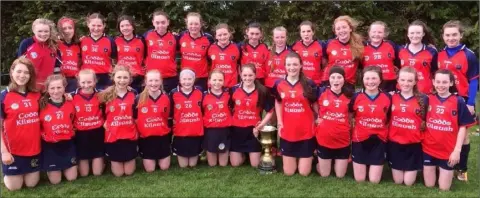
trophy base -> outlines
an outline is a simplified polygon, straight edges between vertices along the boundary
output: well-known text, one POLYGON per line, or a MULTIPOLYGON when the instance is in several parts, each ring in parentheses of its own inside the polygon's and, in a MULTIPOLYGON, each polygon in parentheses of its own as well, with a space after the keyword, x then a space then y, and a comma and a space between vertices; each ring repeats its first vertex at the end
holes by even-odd
POLYGON ((275 173, 276 172, 276 168, 274 164, 271 162, 260 162, 259 166, 258 167, 260 174, 264 175, 269 174, 275 173))

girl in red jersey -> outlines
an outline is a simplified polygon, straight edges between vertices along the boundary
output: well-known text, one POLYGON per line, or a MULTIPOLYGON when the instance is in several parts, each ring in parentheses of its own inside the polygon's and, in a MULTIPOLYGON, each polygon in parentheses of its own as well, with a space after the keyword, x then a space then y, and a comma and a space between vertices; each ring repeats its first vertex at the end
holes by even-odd
POLYGON ((381 67, 373 66, 364 68, 362 77, 363 81, 363 90, 355 94, 352 98, 349 105, 349 111, 353 113, 353 118, 355 122, 353 127, 352 142, 352 156, 354 176, 357 182, 365 181, 368 173, 368 178, 371 183, 379 183, 381 179, 385 157, 385 148, 387 137, 388 128, 387 126, 390 115, 391 98, 390 94, 381 91, 379 87, 382 82, 382 72, 381 67))
POLYGON ((160 10, 156 10, 152 15, 152 22, 154 29, 146 32, 143 37, 144 37, 146 44, 146 50, 145 66, 147 71, 152 69, 156 69, 160 71, 162 78, 163 87, 166 93, 170 93, 170 91, 178 86, 177 65, 176 60, 176 56, 177 42, 176 38, 168 29, 170 22, 168 15, 164 12, 160 10))
POLYGON ((224 87, 230 88, 237 84, 238 74, 238 66, 241 54, 238 45, 231 41, 232 33, 228 25, 224 23, 219 23, 215 28, 216 42, 211 45, 208 50, 208 56, 211 63, 210 70, 218 69, 224 73, 225 78, 224 87))
POLYGON ((439 69, 434 76, 433 83, 436 93, 429 95, 429 104, 426 116, 426 130, 424 138, 422 142, 423 156, 423 174, 426 187, 434 187, 436 182, 436 171, 438 166, 439 174, 438 182, 440 190, 449 190, 451 186, 454 174, 453 167, 459 163, 463 143, 467 132, 466 128, 475 122, 467 107, 463 98, 454 94, 458 91, 455 86, 455 78, 451 71, 444 69, 439 69))
POLYGON ((114 40, 110 37, 106 36, 104 32, 106 24, 105 18, 101 14, 97 13, 93 13, 86 18, 87 25, 89 30, 89 35, 81 38, 80 40, 80 44, 82 51, 82 69, 90 69, 94 70, 97 76, 98 81, 95 88, 102 90, 108 86, 112 84, 109 75, 111 71, 117 55, 117 51, 116 46, 114 40))
POLYGON ((363 39, 356 31, 358 24, 358 22, 349 16, 345 15, 339 17, 334 20, 333 28, 336 38, 328 40, 325 44, 323 54, 323 61, 326 66, 324 70, 322 79, 323 81, 323 85, 328 85, 328 77, 329 68, 335 65, 343 67, 345 71, 346 82, 345 86, 353 91, 356 79, 357 68, 362 56, 364 49, 362 41, 363 39))
POLYGON ((76 147, 73 140, 74 133, 73 126, 73 122, 75 111, 74 105, 71 101, 67 101, 64 97, 67 82, 63 75, 57 75, 50 75, 45 82, 46 91, 39 102, 41 110, 40 113, 41 131, 42 137, 42 146, 43 168, 47 173, 50 183, 57 184, 61 182, 62 178, 62 173, 68 181, 76 180, 78 172, 77 160, 76 157, 76 147))
POLYGON ((3 177, 3 181, 7 189, 12 191, 21 189, 24 183, 28 187, 33 187, 37 185, 40 179, 40 172, 42 161, 41 154, 41 137, 39 117, 39 102, 40 95, 36 90, 36 80, 35 68, 29 59, 22 57, 15 60, 10 67, 10 83, 7 88, 0 93, 0 120, 1 142, 2 171, 3 177))
MULTIPOLYGON (((453 20, 444 24, 443 29, 443 39, 446 45, 446 46, 438 55, 438 67, 441 69, 448 69, 454 74, 456 87, 458 88, 458 94, 464 98, 470 113, 473 115, 475 114, 475 105, 478 86, 479 70, 479 62, 473 51, 472 51, 463 44, 460 43, 464 33, 464 29, 460 21, 453 20)), ((464 140, 460 157, 460 163, 456 166, 457 174, 457 178, 462 181, 468 181, 467 172, 468 155, 470 150, 469 134, 467 133, 464 140)))
POLYGON ((75 140, 80 176, 84 177, 89 175, 90 169, 90 159, 91 161, 91 168, 94 176, 98 176, 102 174, 104 169, 104 153, 105 155, 104 144, 105 130, 103 126, 105 121, 103 116, 104 104, 101 104, 98 96, 99 92, 95 89, 97 80, 94 70, 89 69, 81 69, 77 75, 77 80, 80 87, 72 94, 72 101, 75 106, 76 113, 73 122, 75 130, 75 140))
POLYGON ((260 164, 261 146, 258 139, 259 131, 271 120, 273 113, 273 106, 269 91, 256 79, 256 71, 255 64, 243 64, 240 70, 240 75, 242 82, 231 89, 231 104, 233 107, 233 118, 232 125, 230 153, 230 159, 231 165, 235 167, 242 165, 245 160, 245 157, 243 153, 248 153, 251 167, 256 167, 260 164), (265 109, 266 113, 262 119, 262 113, 265 109))
POLYGON ((277 125, 280 138, 280 147, 282 154, 284 174, 290 176, 296 173, 297 167, 300 174, 307 177, 310 174, 312 165, 313 155, 316 145, 314 137, 314 116, 313 107, 316 100, 317 94, 316 86, 314 82, 306 78, 302 70, 302 62, 300 56, 293 51, 286 55, 285 64, 287 75, 285 79, 277 80, 273 88, 273 94, 276 98, 275 103, 275 109, 277 120, 277 125), (303 120, 299 123, 297 120, 303 120))
POLYGON ((346 173, 348 165, 348 159, 350 156, 350 133, 351 129, 350 122, 350 117, 348 109, 348 105, 353 93, 344 86, 345 82, 345 72, 343 68, 339 66, 333 66, 329 72, 329 77, 330 87, 320 88, 317 101, 318 113, 316 132, 316 139, 318 144, 317 151, 318 160, 317 171, 323 177, 328 177, 332 169, 332 160, 334 160, 334 169, 335 173, 338 178, 343 178, 346 173))
POLYGON ((125 175, 132 175, 136 169, 135 159, 137 156, 137 128, 134 122, 137 113, 134 111, 136 92, 127 89, 132 80, 132 76, 128 68, 120 65, 116 65, 112 73, 112 79, 115 83, 99 94, 100 101, 105 104, 105 108, 104 112, 106 120, 104 125, 105 131, 105 155, 111 162, 111 170, 114 175, 118 177, 125 175))
POLYGON ((191 12, 187 14, 185 21, 188 30, 179 35, 178 40, 181 56, 181 68, 191 68, 195 73, 197 77, 196 79, 195 86, 199 86, 203 90, 207 89, 208 66, 207 55, 207 51, 210 45, 214 42, 213 37, 209 34, 202 32, 203 21, 201 16, 199 13, 191 12))
POLYGON ((423 133, 425 126, 425 117, 428 104, 428 99, 426 95, 419 92, 416 83, 418 82, 417 71, 412 67, 403 67, 399 72, 398 83, 400 86, 400 91, 394 94, 392 97, 391 118, 389 126, 387 149, 387 157, 389 164, 392 169, 393 180, 397 184, 405 183, 405 185, 410 186, 414 184, 416 179, 417 171, 422 169, 422 152, 421 141, 423 138, 423 133))
POLYGON ((17 53, 17 57, 24 56, 32 61, 35 68, 36 76, 37 89, 44 89, 44 82, 48 76, 54 73, 54 71, 58 71, 58 68, 60 63, 57 58, 59 54, 58 55, 57 36, 57 32, 54 24, 51 20, 40 18, 35 20, 32 24, 33 37, 22 40, 17 53))
POLYGON ((209 89, 204 93, 202 107, 204 114, 203 119, 205 130, 205 134, 203 143, 203 147, 207 152, 207 158, 209 166, 217 166, 217 160, 220 166, 224 166, 228 165, 229 152, 230 146, 230 129, 232 122, 231 112, 229 106, 230 95, 227 89, 224 88, 224 73, 218 69, 214 69, 210 74, 209 79, 209 89))
POLYGON ((81 54, 80 45, 78 37, 74 20, 68 17, 62 17, 58 22, 57 28, 61 39, 58 43, 58 47, 60 52, 60 71, 66 78, 67 82, 67 86, 65 91, 68 93, 75 91, 77 87, 77 81, 76 76, 79 70, 81 61, 81 54))
POLYGON ((268 46, 263 42, 263 31, 259 22, 253 22, 249 24, 245 30, 245 39, 241 46, 241 65, 245 64, 250 63, 254 64, 256 68, 256 78, 263 84, 265 83, 265 79, 267 71, 266 72, 268 62, 269 54, 268 46))
POLYGON ((386 23, 381 21, 374 21, 369 27, 368 33, 369 39, 365 44, 364 51, 362 57, 361 63, 363 67, 374 66, 378 66, 382 68, 382 73, 384 81, 382 84, 381 89, 386 92, 395 91, 396 81, 396 72, 398 69, 398 65, 395 64, 396 57, 398 56, 398 52, 396 44, 389 40, 385 40, 389 34, 389 30, 386 23))
POLYGON ((173 125, 173 133, 174 137, 172 147, 173 145, 173 150, 177 155, 179 165, 182 169, 188 166, 193 167, 197 164, 199 155, 202 150, 202 144, 204 132, 201 107, 203 94, 202 93, 201 88, 194 86, 195 78, 195 73, 189 69, 183 69, 180 73, 179 87, 173 90, 170 95, 172 101, 173 125))
POLYGON ((133 17, 126 15, 122 15, 124 16, 119 17, 117 24, 117 28, 121 35, 115 38, 115 43, 117 47, 118 64, 126 66, 131 70, 133 77, 132 81, 131 86, 138 94, 141 90, 144 77, 145 71, 143 67, 145 52, 145 43, 143 38, 135 34, 135 23, 133 17))
POLYGON ((305 76, 314 81, 317 86, 321 83, 321 77, 322 73, 321 68, 323 49, 323 43, 315 38, 315 27, 313 23, 309 21, 303 21, 299 26, 301 40, 297 41, 292 46, 292 50, 296 52, 297 54, 301 55, 303 66, 302 71, 304 72, 305 76))
POLYGON ((143 159, 143 164, 146 171, 151 172, 155 171, 157 162, 161 170, 167 170, 170 165, 171 144, 170 127, 168 121, 171 109, 171 102, 169 96, 163 89, 163 84, 161 75, 159 71, 154 69, 155 70, 150 70, 146 73, 145 84, 146 86, 144 90, 137 98, 137 105, 135 110, 137 114, 136 124, 140 134, 139 143, 139 154, 143 159))
POLYGON ((417 19, 408 25, 406 37, 407 44, 399 49, 398 59, 401 67, 408 66, 414 67, 417 71, 418 81, 417 85, 420 92, 428 94, 432 92, 432 84, 431 77, 433 73, 437 70, 437 50, 433 48, 435 43, 428 28, 425 23, 417 19))
POLYGON ((280 79, 284 79, 286 75, 285 65, 285 56, 291 51, 287 45, 287 30, 282 25, 273 29, 273 44, 270 51, 269 59, 267 67, 267 76, 265 80, 265 86, 272 89, 276 81, 280 79))

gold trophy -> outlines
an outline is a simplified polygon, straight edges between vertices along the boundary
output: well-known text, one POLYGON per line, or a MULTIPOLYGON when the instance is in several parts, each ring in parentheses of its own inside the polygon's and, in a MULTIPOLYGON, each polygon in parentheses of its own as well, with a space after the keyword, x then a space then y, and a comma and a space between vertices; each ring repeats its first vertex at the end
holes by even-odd
POLYGON ((260 163, 258 167, 259 170, 261 174, 270 174, 276 172, 275 161, 275 160, 271 152, 272 146, 275 142, 274 138, 274 133, 275 133, 277 129, 273 126, 264 126, 260 131, 260 142, 264 151, 263 155, 261 157, 260 163))

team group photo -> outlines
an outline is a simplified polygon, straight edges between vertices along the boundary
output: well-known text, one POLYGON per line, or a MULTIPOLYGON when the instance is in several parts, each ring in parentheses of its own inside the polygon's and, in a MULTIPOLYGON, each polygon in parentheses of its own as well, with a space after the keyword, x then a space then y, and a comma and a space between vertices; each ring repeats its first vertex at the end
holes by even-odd
POLYGON ((329 2, 274 1, 254 2, 214 1, 205 2, 149 1, 87 2, 31 2, 1 2, 2 34, 0 112, 2 196, 11 197, 92 197, 231 197, 323 197, 327 196, 374 197, 471 197, 478 196, 479 107, 479 2, 329 2))

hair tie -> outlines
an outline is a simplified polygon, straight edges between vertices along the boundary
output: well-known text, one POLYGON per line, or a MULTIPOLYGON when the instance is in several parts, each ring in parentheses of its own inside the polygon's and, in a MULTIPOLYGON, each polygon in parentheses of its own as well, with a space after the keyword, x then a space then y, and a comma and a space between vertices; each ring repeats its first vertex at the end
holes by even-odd
POLYGON ((181 71, 179 76, 181 77, 186 74, 189 74, 193 76, 194 79, 195 77, 195 72, 193 70, 189 69, 185 69, 181 71))

